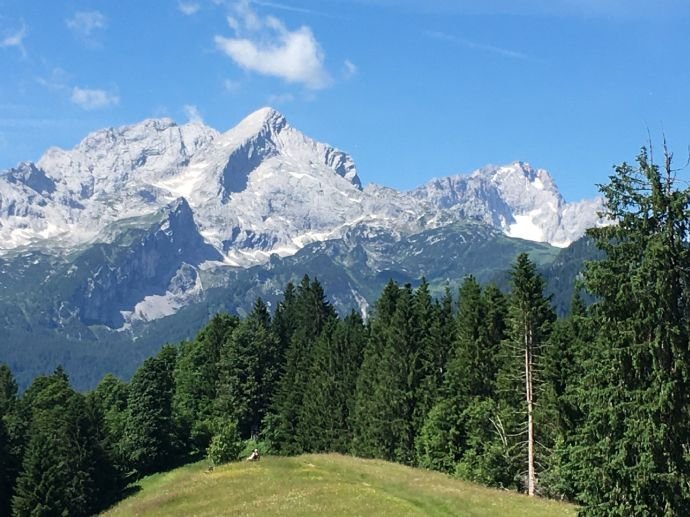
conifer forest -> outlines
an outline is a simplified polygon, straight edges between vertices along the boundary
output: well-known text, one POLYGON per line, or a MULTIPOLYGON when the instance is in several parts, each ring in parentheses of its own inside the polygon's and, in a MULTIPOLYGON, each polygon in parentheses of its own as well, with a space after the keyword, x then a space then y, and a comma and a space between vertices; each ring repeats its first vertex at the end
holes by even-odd
POLYGON ((515 257, 506 292, 468 276, 457 291, 435 298, 423 278, 416 286, 388 282, 370 314, 337 314, 317 278, 305 275, 301 282, 285 286, 280 304, 269 308, 260 298, 246 317, 218 313, 193 340, 163 347, 157 355, 146 360, 128 382, 107 374, 92 392, 76 392, 62 368, 38 378, 21 394, 8 366, 0 366, 0 516, 93 515, 124 496, 128 485, 140 477, 204 457, 213 465, 235 459, 248 441, 267 454, 295 455, 307 452, 336 452, 440 471, 489 486, 575 502, 583 515, 690 515, 690 189, 678 180, 668 151, 659 165, 644 148, 634 164, 621 163, 602 188, 608 225, 587 231, 603 257, 585 264, 568 314, 558 318, 544 289, 544 281, 527 253, 515 257))

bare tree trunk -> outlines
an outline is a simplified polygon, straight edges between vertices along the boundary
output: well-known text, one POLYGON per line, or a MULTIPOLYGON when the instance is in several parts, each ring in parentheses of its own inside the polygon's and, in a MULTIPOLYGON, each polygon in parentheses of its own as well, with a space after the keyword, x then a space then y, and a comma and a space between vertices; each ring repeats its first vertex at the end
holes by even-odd
POLYGON ((525 367, 527 414, 528 420, 528 496, 535 496, 536 477, 534 463, 534 440, 533 417, 533 393, 532 364, 532 330, 527 323, 524 334, 525 340, 525 367))

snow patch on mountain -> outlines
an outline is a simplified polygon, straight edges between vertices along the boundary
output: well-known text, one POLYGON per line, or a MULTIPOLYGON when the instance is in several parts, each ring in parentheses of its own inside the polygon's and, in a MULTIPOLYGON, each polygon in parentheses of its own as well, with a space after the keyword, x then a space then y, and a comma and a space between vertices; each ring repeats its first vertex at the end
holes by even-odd
POLYGON ((602 201, 598 199, 569 203, 564 200, 552 178, 546 170, 532 168, 527 162, 516 162, 502 166, 488 166, 468 174, 433 180, 410 193, 416 199, 428 201, 438 208, 448 210, 460 217, 477 219, 500 229, 509 236, 540 242, 546 242, 559 247, 565 247, 583 235, 587 228, 601 224, 598 214, 602 207, 602 201))
POLYGON ((565 203, 548 172, 519 162, 499 167, 489 166, 472 173, 434 180, 408 193, 376 185, 362 186, 352 157, 340 150, 307 137, 290 125, 283 115, 270 108, 262 108, 223 134, 198 122, 179 125, 169 119, 152 119, 128 126, 105 129, 90 134, 72 150, 50 148, 37 163, 23 163, 0 174, 0 252, 30 246, 41 247, 53 252, 114 238, 106 229, 124 219, 148 217, 180 197, 186 199, 202 238, 223 256, 221 263, 242 267, 267 261, 272 253, 291 255, 309 243, 345 236, 350 228, 361 227, 400 236, 466 219, 481 220, 509 235, 564 246, 581 236, 587 227, 600 223, 596 214, 600 200, 565 203))

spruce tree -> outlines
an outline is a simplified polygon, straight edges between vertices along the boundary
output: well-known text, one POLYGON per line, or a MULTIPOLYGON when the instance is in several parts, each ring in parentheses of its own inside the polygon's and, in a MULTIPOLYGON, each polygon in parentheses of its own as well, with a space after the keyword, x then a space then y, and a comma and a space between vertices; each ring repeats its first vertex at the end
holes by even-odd
POLYGON ((214 416, 216 393, 219 376, 218 367, 222 348, 239 323, 239 318, 225 314, 216 314, 194 339, 181 345, 175 371, 175 392, 173 402, 175 417, 183 435, 187 440, 190 448, 199 452, 205 450, 211 438, 211 427, 214 416))
POLYGON ((223 346, 218 367, 219 372, 216 403, 216 411, 218 418, 235 422, 241 436, 246 439, 258 435, 261 423, 271 403, 277 379, 279 364, 275 363, 279 347, 277 339, 271 330, 270 316, 264 302, 259 298, 255 303, 252 312, 237 327, 223 346))
POLYGON ((497 370, 499 345, 504 338, 505 316, 505 297, 496 287, 490 286, 483 290, 474 277, 470 276, 463 281, 459 291, 458 311, 454 324, 454 332, 450 336, 453 345, 446 369, 445 379, 442 389, 443 399, 439 401, 427 419, 417 444, 418 464, 431 468, 457 474, 464 478, 499 486, 506 486, 504 469, 499 468, 504 457, 502 450, 503 438, 499 424, 501 419, 495 414, 496 406, 490 399, 494 394, 497 370))
POLYGON ((690 458, 688 451, 690 362, 688 321, 690 314, 690 256, 688 251, 690 215, 690 189, 678 186, 670 153, 665 152, 663 166, 656 165, 644 148, 638 156, 636 166, 625 163, 617 167, 608 184, 600 187, 605 199, 605 214, 614 224, 588 231, 606 258, 589 264, 585 273, 585 286, 596 299, 591 313, 598 334, 586 365, 587 376, 578 397, 586 418, 578 433, 572 464, 579 484, 579 498, 584 505, 583 514, 592 515, 690 515, 690 458))
POLYGON ((127 403, 129 392, 129 385, 111 374, 106 374, 94 391, 87 395, 88 401, 94 406, 94 410, 100 414, 103 421, 102 439, 103 447, 109 456, 114 467, 121 475, 127 474, 128 464, 124 448, 125 427, 127 420, 127 403))
POLYGON ((443 330, 440 313, 441 307, 433 301, 427 281, 423 278, 420 286, 415 290, 413 299, 415 328, 413 337, 415 344, 412 351, 413 369, 415 373, 414 388, 414 408, 412 422, 415 435, 419 433, 431 409, 438 399, 443 377, 443 368, 445 364, 445 357, 450 346, 451 338, 443 334, 443 330))
POLYGON ((94 429, 100 424, 93 421, 83 396, 72 391, 65 373, 60 369, 50 376, 39 378, 27 392, 31 416, 28 432, 28 443, 24 452, 21 472, 17 480, 15 493, 12 500, 13 513, 18 516, 51 515, 90 515, 97 511, 105 496, 105 487, 98 477, 108 466, 103 462, 104 456, 94 429))
POLYGON ((176 452, 177 430, 173 419, 172 402, 174 387, 174 366, 175 348, 165 346, 158 356, 147 359, 135 373, 130 384, 127 406, 128 410, 124 439, 124 452, 131 468, 135 469, 139 475, 144 475, 164 469, 170 465, 176 452))
POLYGON ((504 360, 500 377, 501 387, 501 398, 512 417, 506 416, 506 427, 513 428, 510 434, 526 437, 524 447, 517 443, 515 449, 525 460, 527 472, 525 482, 527 494, 531 496, 536 495, 538 478, 536 469, 537 456, 541 451, 535 450, 538 444, 537 437, 542 431, 540 422, 535 422, 535 406, 538 396, 538 387, 542 381, 540 377, 540 359, 549 335, 555 316, 549 300, 544 295, 544 281, 537 271, 535 265, 525 252, 517 257, 511 273, 511 292, 509 300, 507 339, 504 344, 504 360))
POLYGON ((0 364, 0 515, 9 515, 14 484, 19 471, 19 457, 15 442, 12 438, 10 428, 14 426, 17 416, 16 408, 17 400, 17 384, 7 364, 0 364))
POLYGON ((307 387, 300 418, 301 426, 300 435, 304 436, 307 449, 314 452, 334 451, 344 453, 349 450, 352 438, 352 417, 357 377, 362 360, 363 349, 366 339, 365 328, 361 317, 352 311, 344 320, 331 319, 315 344, 310 376, 311 380, 307 387))
POLYGON ((305 438, 299 434, 300 426, 299 420, 307 386, 311 381, 310 369, 314 345, 329 320, 336 317, 334 309, 326 299, 322 286, 317 280, 312 281, 305 275, 298 289, 294 304, 294 326, 286 354, 285 367, 277 387, 271 411, 267 418, 267 436, 274 451, 284 454, 299 454, 305 450, 305 438))
POLYGON ((382 417, 385 403, 379 398, 378 388, 382 381, 382 365, 389 337, 392 331, 392 321, 400 296, 400 288, 391 279, 386 285, 375 305, 369 324, 368 338, 364 349, 362 365, 357 378, 353 418, 353 437, 352 450, 354 454, 364 457, 384 457, 380 446, 387 431, 387 421, 382 417))
POLYGON ((542 382, 539 404, 536 408, 536 418, 542 422, 542 434, 539 441, 552 452, 544 462, 544 470, 540 483, 540 492, 548 497, 573 499, 576 494, 575 481, 569 468, 570 454, 575 434, 582 422, 583 416, 577 401, 578 390, 587 387, 581 383, 585 375, 584 360, 595 335, 594 323, 588 316, 579 292, 576 292, 570 305, 570 312, 566 317, 556 321, 546 345, 541 362, 542 370, 542 382))
MULTIPOLYGON (((376 316, 377 320, 372 328, 369 356, 365 356, 362 375, 358 384, 357 433, 354 452, 407 464, 414 464, 415 454, 414 442, 418 429, 414 427, 415 397, 419 384, 419 376, 416 370, 417 348, 416 336, 417 322, 415 318, 413 290, 409 284, 397 291, 394 311, 391 315, 383 311, 376 316)), ((384 292, 382 306, 389 303, 390 289, 388 293, 384 292)))

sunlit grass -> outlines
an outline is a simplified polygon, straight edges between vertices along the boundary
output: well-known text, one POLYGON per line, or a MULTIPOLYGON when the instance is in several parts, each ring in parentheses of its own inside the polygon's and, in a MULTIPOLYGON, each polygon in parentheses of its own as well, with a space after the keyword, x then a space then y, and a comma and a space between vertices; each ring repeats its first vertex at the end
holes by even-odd
POLYGON ((495 490, 456 480, 441 474, 375 460, 366 460, 330 454, 326 455, 307 455, 291 458, 265 457, 258 463, 235 463, 208 471, 206 462, 195 463, 164 474, 155 475, 142 480, 140 492, 123 501, 105 515, 198 516, 230 515, 237 516, 335 515, 388 516, 427 515, 498 516, 567 516, 576 514, 576 507, 558 502, 536 499, 505 491, 495 490))

